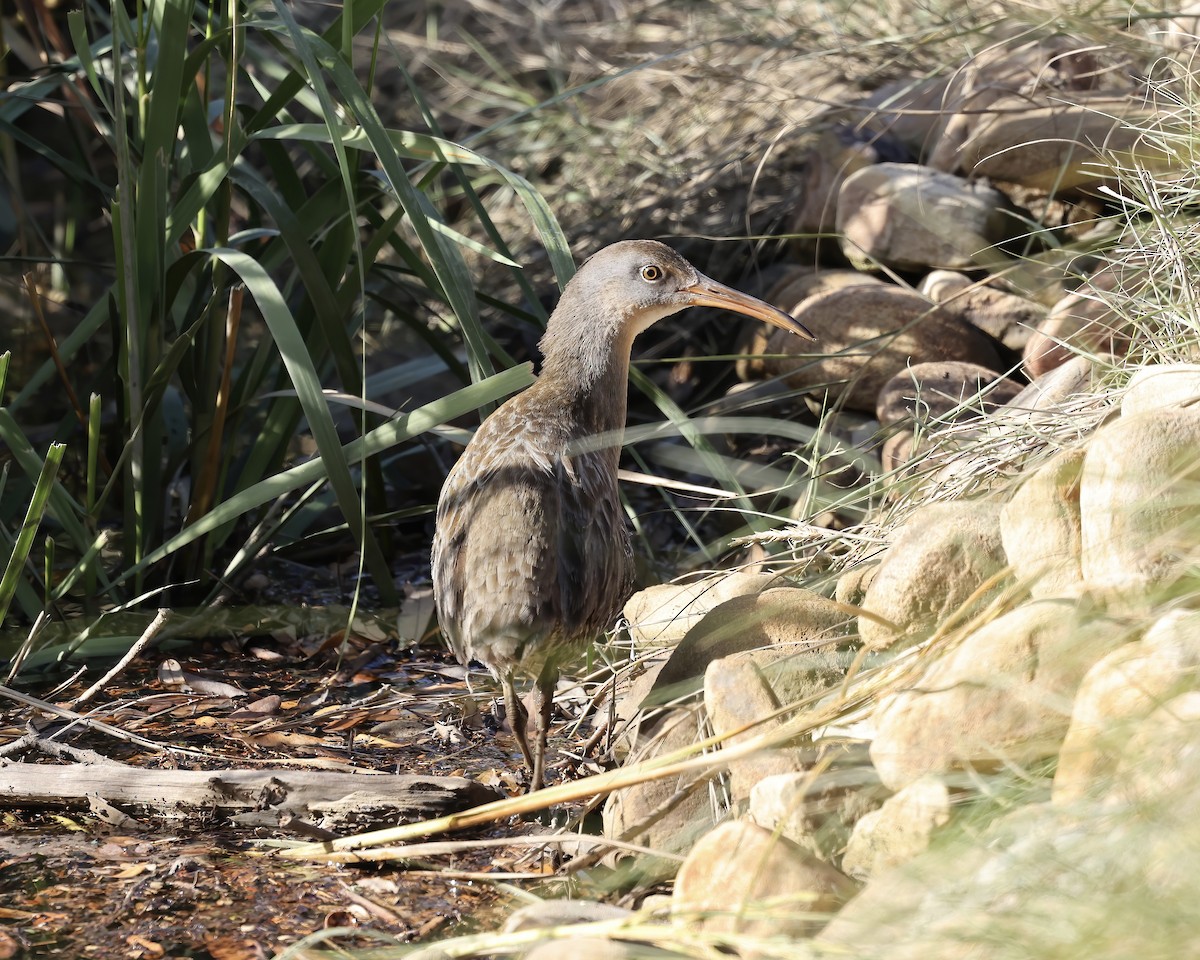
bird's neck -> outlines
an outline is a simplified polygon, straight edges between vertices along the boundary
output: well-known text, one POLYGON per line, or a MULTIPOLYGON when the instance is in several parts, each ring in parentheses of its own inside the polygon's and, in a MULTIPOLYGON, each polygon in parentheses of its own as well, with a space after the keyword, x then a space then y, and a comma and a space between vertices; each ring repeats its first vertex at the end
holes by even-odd
POLYGON ((609 329, 598 329, 596 324, 558 324, 552 322, 542 343, 544 358, 539 384, 554 394, 556 402, 562 402, 564 415, 570 416, 584 435, 610 434, 613 438, 612 445, 618 447, 626 418, 629 366, 634 333, 626 324, 616 323, 609 329))

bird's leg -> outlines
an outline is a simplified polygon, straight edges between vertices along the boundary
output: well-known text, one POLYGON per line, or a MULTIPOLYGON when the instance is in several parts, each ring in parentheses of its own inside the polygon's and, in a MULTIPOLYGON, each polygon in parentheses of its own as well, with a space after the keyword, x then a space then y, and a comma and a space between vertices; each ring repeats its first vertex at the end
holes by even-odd
POLYGON ((527 732, 528 720, 528 714, 516 692, 512 676, 506 676, 502 682, 507 718, 528 769, 534 770, 534 761, 530 751, 527 732))
POLYGON ((545 667, 537 679, 534 687, 530 694, 531 713, 535 729, 535 737, 530 792, 540 789, 543 784, 548 731, 558 676, 557 668, 545 667))

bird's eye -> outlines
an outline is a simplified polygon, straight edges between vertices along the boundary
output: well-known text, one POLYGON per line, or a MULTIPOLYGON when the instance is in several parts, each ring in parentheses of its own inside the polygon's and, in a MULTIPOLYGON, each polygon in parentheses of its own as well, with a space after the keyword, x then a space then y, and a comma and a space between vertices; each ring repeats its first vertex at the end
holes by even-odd
POLYGON ((655 282, 661 279, 663 275, 661 268, 653 264, 646 264, 640 268, 640 275, 643 280, 647 282, 655 282))

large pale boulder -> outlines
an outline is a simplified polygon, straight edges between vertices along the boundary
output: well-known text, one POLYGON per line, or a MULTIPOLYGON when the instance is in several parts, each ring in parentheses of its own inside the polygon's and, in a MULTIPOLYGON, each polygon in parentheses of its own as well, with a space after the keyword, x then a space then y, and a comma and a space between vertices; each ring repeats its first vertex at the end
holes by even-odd
POLYGON ((943 268, 972 269, 997 267, 1007 259, 997 248, 1023 228, 1004 195, 981 181, 970 181, 917 164, 882 163, 862 168, 844 179, 838 194, 836 224, 846 258, 860 269, 873 269, 880 264, 899 269, 943 268))
POLYGON ((808 935, 823 924, 826 916, 851 897, 855 886, 844 875, 790 841, 746 820, 720 825, 697 843, 681 866, 674 885, 672 911, 675 921, 700 927, 704 932, 797 937, 808 935))
POLYGON ((961 318, 953 308, 935 305, 914 291, 887 284, 860 284, 816 294, 796 305, 792 313, 818 337, 817 343, 804 342, 783 330, 784 337, 770 336, 762 366, 763 376, 786 375, 786 384, 795 389, 820 390, 839 400, 849 409, 873 413, 878 392, 886 381, 912 364, 933 361, 962 360, 997 370, 1009 369, 1005 349, 993 338, 961 318))
POLYGON ((1069 728, 1061 749, 1053 786, 1053 801, 1060 804, 1075 803, 1094 793, 1111 790, 1116 769, 1127 751, 1128 741, 1145 718, 1175 696, 1200 684, 1200 612, 1179 610, 1164 615, 1146 633, 1143 639, 1115 649, 1089 669, 1076 695, 1069 728))
POLYGON ((1033 597, 1048 597, 1072 594, 1082 589, 1079 489, 1084 450, 1071 448, 1060 453, 1027 476, 1009 501, 1001 508, 1001 534, 1006 556, 1018 583, 1026 586, 1033 597))
POLYGON ((1176 363, 1165 363, 1144 366, 1136 370, 1128 383, 1121 402, 1121 412, 1124 417, 1168 407, 1200 407, 1200 364, 1176 363))
POLYGON ((994 577, 1007 564, 1000 536, 1000 505, 987 501, 959 501, 929 504, 914 511, 893 539, 866 593, 862 607, 876 616, 859 615, 859 633, 865 645, 873 649, 883 649, 902 639, 915 639, 924 635, 976 594, 982 584, 994 577), (881 618, 898 628, 898 632, 876 618, 881 618))
POLYGON ((1080 503, 1083 579, 1092 587, 1134 598, 1165 588, 1200 559, 1200 408, 1162 409, 1119 419, 1098 431, 1087 445, 1080 483, 1080 503))
POLYGON ((1124 626, 1089 614, 1072 601, 1033 600, 975 630, 951 648, 932 658, 928 668, 904 690, 882 699, 874 713, 877 733, 869 752, 883 783, 896 791, 927 774, 938 774, 961 768, 993 769, 1007 764, 1026 765, 1055 755, 1066 733, 1071 700, 1085 673, 1096 661, 1126 640, 1124 626))

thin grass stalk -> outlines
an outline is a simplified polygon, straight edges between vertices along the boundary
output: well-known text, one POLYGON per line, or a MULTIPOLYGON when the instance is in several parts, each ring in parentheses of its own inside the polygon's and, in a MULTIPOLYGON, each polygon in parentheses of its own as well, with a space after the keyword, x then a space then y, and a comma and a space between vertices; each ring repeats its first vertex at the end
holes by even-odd
POLYGON ((29 558, 35 537, 47 509, 58 471, 61 465, 66 448, 65 444, 51 443, 34 487, 22 526, 16 538, 3 575, 0 579, 0 623, 5 618, 22 578, 25 565, 29 558))

